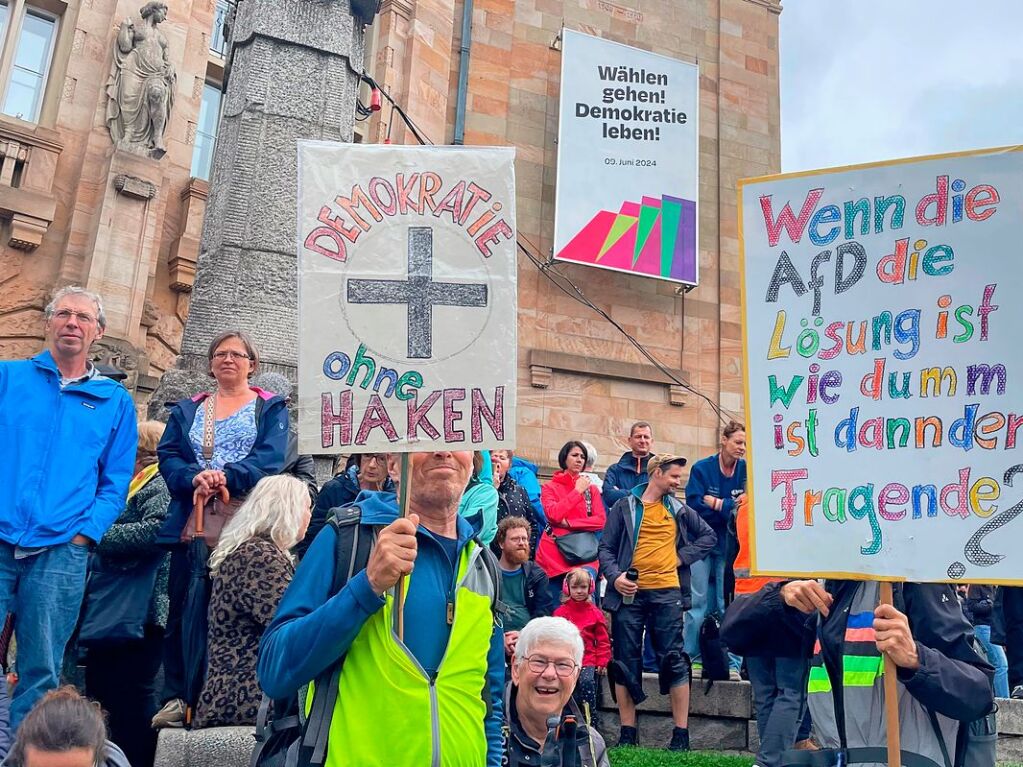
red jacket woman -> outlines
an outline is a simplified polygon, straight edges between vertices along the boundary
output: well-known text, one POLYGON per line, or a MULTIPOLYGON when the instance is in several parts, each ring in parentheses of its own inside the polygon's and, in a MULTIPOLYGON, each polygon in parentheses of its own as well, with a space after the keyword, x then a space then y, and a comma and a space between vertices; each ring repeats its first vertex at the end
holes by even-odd
POLYGON ((537 547, 536 560, 552 581, 551 587, 560 590, 563 575, 575 567, 587 567, 596 573, 599 567, 595 557, 593 562, 571 564, 566 561, 557 547, 554 537, 576 532, 601 532, 607 517, 599 490, 586 476, 581 476, 586 460, 586 449, 580 442, 570 441, 564 445, 559 454, 559 464, 562 469, 542 488, 541 499, 548 525, 537 547))

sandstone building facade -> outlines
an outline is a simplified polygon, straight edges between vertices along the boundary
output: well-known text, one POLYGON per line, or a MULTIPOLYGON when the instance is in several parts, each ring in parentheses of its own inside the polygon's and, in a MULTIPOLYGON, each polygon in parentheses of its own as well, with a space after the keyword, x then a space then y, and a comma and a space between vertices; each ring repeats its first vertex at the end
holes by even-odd
MULTIPOLYGON (((574 265, 559 266, 592 300, 695 389, 734 415, 743 413, 736 182, 740 178, 778 171, 780 163, 777 0, 385 0, 377 20, 367 31, 365 69, 435 143, 452 143, 460 131, 466 143, 517 146, 518 232, 545 258, 552 248, 560 65, 559 31, 564 26, 700 65, 700 286, 684 295, 669 283, 574 265), (468 83, 464 124, 459 122, 456 107, 460 76, 468 83), (471 22, 468 40, 461 33, 466 12, 471 22)), ((97 357, 125 369, 140 406, 148 399, 163 372, 174 365, 193 286, 225 65, 224 21, 230 17, 230 0, 169 0, 167 19, 160 25, 176 75, 173 105, 165 132, 166 153, 160 159, 115 148, 107 128, 108 89, 118 30, 127 16, 137 19, 142 0, 0 0, 0 358, 27 357, 42 345, 42 310, 53 287, 74 282, 104 294, 109 325, 97 357)), ((675 384, 643 358, 619 331, 591 309, 566 297, 525 257, 519 259, 519 452, 550 469, 564 440, 582 437, 598 447, 601 470, 624 449, 620 437, 634 419, 653 422, 656 446, 696 458, 714 451, 720 420, 700 397, 675 384)), ((385 101, 383 109, 357 126, 357 141, 411 143, 414 139, 385 101)))

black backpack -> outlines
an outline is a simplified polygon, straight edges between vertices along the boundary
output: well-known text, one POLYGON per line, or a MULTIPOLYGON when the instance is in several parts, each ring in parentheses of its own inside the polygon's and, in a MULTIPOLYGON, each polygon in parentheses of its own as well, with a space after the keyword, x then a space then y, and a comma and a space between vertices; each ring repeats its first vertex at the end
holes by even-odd
MULTIPOLYGON (((250 767, 322 767, 326 761, 329 731, 345 656, 344 655, 317 676, 311 705, 307 716, 303 715, 305 698, 303 694, 275 700, 264 695, 258 711, 255 734, 256 743, 250 761, 250 767)), ((355 574, 366 568, 376 537, 374 527, 361 524, 361 509, 355 506, 330 510, 327 524, 335 530, 335 568, 330 594, 338 594, 355 574)), ((500 600, 501 579, 496 559, 487 547, 475 539, 482 552, 480 559, 490 578, 494 592, 492 609, 496 621, 505 608, 500 600)), ((490 713, 490 700, 486 695, 488 717, 490 713)))
POLYGON ((729 658, 727 648, 721 638, 720 631, 720 620, 716 613, 711 613, 706 616, 700 628, 699 635, 699 646, 702 659, 702 679, 709 681, 723 681, 729 679, 729 658))
MULTIPOLYGON (((264 695, 258 711, 255 734, 256 743, 250 761, 250 767, 304 767, 324 764, 330 723, 344 659, 343 655, 338 661, 322 671, 315 681, 315 689, 308 717, 302 717, 304 696, 300 695, 275 700, 264 695)), ((335 530, 335 568, 330 594, 334 595, 341 591, 352 576, 367 566, 375 535, 368 535, 361 523, 361 510, 357 507, 339 508, 326 522, 335 530)))

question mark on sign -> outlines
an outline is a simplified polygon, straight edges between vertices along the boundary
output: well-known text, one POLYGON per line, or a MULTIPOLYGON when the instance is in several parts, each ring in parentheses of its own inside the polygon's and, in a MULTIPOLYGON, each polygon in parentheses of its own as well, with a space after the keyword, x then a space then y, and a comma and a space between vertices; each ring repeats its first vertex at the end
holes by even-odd
MULTIPOLYGON (((980 567, 988 567, 998 563, 1006 556, 1002 554, 993 554, 984 549, 981 543, 986 536, 1006 525, 1023 512, 1023 499, 1010 508, 998 514, 987 522, 974 533, 964 547, 964 556, 970 564, 980 567)), ((1023 471, 1023 464, 1018 464, 1006 469, 1003 480, 1005 485, 1011 487, 1015 475, 1023 471)), ((961 562, 954 562, 949 566, 948 575, 955 580, 964 576, 966 568, 961 562)))

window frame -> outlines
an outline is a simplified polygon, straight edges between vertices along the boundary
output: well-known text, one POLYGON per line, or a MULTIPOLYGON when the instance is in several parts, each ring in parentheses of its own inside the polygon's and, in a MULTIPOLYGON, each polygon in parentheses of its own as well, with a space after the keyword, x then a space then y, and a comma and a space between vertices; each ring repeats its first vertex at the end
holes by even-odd
POLYGON ((0 0, 0 4, 6 5, 8 9, 8 19, 7 26, 0 44, 0 116, 10 119, 35 125, 39 124, 43 112, 62 26, 62 16, 38 3, 32 3, 27 0, 0 0), (30 8, 33 15, 51 21, 53 25, 48 52, 42 76, 42 83, 35 109, 35 114, 21 117, 8 114, 3 111, 11 86, 17 52, 23 29, 25 18, 29 13, 30 8))
MULTIPOLYGON (((219 129, 224 106, 225 93, 222 83, 207 77, 203 87, 203 96, 206 92, 206 88, 210 88, 219 92, 220 96, 218 103, 214 132, 212 137, 213 141, 210 151, 210 163, 206 171, 206 176, 195 175, 196 168, 195 164, 199 143, 198 139, 200 134, 207 135, 200 130, 199 115, 197 115, 195 126, 195 140, 193 141, 192 158, 190 166, 190 174, 192 178, 197 178, 209 182, 212 171, 212 160, 217 140, 219 139, 219 129)), ((202 106, 202 96, 200 96, 200 115, 202 106)))

